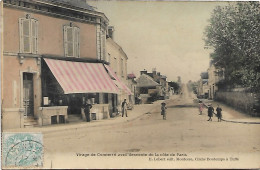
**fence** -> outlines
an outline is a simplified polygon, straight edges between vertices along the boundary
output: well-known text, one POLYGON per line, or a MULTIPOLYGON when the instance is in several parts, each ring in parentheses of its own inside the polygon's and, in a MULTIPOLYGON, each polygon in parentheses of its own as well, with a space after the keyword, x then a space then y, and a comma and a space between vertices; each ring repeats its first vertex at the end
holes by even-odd
POLYGON ((216 100, 219 101, 223 102, 235 108, 236 109, 243 111, 250 115, 255 116, 260 116, 259 109, 259 107, 258 95, 250 93, 244 92, 238 91, 240 92, 223 92, 219 91, 221 92, 216 92, 216 100))

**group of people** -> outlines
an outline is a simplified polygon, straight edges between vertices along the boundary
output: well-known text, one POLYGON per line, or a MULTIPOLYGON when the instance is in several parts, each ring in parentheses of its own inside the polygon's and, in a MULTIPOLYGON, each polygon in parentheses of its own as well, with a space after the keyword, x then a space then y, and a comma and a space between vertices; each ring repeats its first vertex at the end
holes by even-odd
MULTIPOLYGON (((86 102, 86 103, 83 107, 86 119, 87 122, 90 122, 90 111, 92 107, 93 106, 89 103, 91 102, 86 102)), ((127 115, 127 103, 125 98, 124 101, 123 101, 121 106, 122 112, 122 118, 125 114, 127 116, 125 117, 129 117, 127 115)))
MULTIPOLYGON (((208 108, 208 115, 209 119, 206 121, 212 121, 212 118, 214 113, 214 109, 211 103, 210 105, 209 103, 208 108)), ((222 118, 222 108, 218 105, 217 104, 216 112, 217 112, 216 116, 218 117, 218 122, 221 122, 222 118)), ((202 105, 204 105, 200 100, 199 103, 199 107, 200 115, 202 115, 202 113, 204 106, 202 105)))
MULTIPOLYGON (((86 121, 89 122, 90 120, 90 110, 92 107, 92 105, 87 102, 85 106, 84 107, 84 112, 86 117, 86 121)), ((127 112, 127 103, 125 98, 121 105, 122 112, 122 116, 123 118, 125 114, 126 117, 128 117, 127 112)), ((209 117, 208 121, 212 121, 212 118, 214 113, 214 109, 211 103, 210 105, 209 103, 208 108, 208 117, 209 117)), ((166 120, 166 108, 167 110, 166 104, 167 103, 163 102, 161 104, 161 115, 163 116, 163 120, 166 120)), ((222 108, 218 105, 216 109, 218 120, 218 122, 221 122, 222 118, 222 108)), ((203 105, 202 101, 199 101, 199 107, 200 115, 202 115, 203 110, 204 106, 204 103, 203 105)))

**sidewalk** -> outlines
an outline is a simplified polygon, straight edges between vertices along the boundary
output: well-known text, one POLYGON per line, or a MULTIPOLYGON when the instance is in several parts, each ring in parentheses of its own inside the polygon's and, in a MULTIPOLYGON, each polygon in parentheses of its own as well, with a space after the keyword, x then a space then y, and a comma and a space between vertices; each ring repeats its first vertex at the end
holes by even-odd
MULTIPOLYGON (((244 123, 259 122, 260 125, 260 117, 253 117, 247 114, 240 111, 236 110, 233 108, 223 103, 214 101, 212 100, 203 99, 202 101, 205 105, 209 105, 207 104, 211 103, 215 111, 213 112, 216 112, 217 105, 219 105, 222 109, 222 119, 226 121, 241 123, 244 123)), ((205 109, 203 111, 207 116, 207 110, 205 109)))
POLYGON ((49 133, 63 131, 75 129, 85 128, 96 127, 100 127, 115 124, 119 124, 121 123, 133 121, 152 111, 155 108, 160 106, 161 102, 163 102, 163 100, 160 100, 156 101, 152 104, 146 104, 134 105, 134 106, 133 110, 128 110, 128 117, 122 117, 121 115, 113 118, 98 120, 94 120, 90 122, 76 122, 72 123, 60 124, 44 126, 28 128, 10 129, 5 130, 2 132, 36 132, 49 133))

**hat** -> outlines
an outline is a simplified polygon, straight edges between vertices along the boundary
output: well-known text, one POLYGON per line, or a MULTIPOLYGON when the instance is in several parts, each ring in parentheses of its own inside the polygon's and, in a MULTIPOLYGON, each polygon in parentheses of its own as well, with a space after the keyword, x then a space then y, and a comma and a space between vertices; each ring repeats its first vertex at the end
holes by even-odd
POLYGON ((162 105, 167 103, 164 102, 161 103, 162 105))

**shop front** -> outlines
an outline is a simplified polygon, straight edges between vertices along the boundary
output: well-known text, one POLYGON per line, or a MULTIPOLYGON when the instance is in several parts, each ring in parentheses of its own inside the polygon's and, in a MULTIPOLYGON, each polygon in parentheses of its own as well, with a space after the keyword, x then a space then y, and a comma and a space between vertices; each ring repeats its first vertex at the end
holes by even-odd
POLYGON ((119 94, 115 97, 117 97, 118 111, 121 111, 121 107, 120 105, 124 100, 125 99, 126 99, 128 104, 132 104, 131 101, 131 96, 133 96, 133 93, 131 91, 121 79, 117 76, 113 70, 109 65, 105 65, 105 67, 108 73, 113 80, 116 85, 119 89, 119 94))
POLYGON ((113 100, 118 93, 119 89, 110 77, 102 63, 94 63, 78 61, 71 61, 49 58, 43 58, 42 63, 42 97, 43 95, 42 105, 39 109, 38 125, 45 125, 71 122, 73 119, 86 120, 83 107, 88 103, 92 104, 91 115, 92 120, 104 119, 108 118, 112 115, 111 113, 117 110, 116 103, 117 105, 117 100, 113 100))

